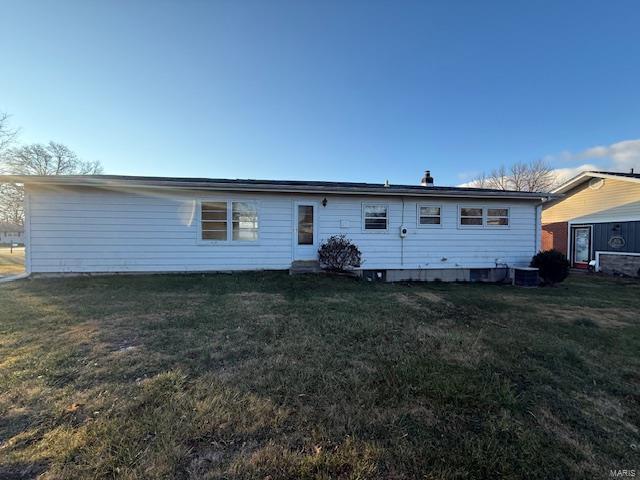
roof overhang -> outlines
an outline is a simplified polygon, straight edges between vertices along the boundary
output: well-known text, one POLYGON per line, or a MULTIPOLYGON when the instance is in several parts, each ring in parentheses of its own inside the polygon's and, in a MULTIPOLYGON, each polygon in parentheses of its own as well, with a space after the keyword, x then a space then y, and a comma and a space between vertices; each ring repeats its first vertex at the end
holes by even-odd
POLYGON ((314 182, 292 181, 250 180, 206 179, 158 177, 114 176, 107 175, 89 176, 38 176, 0 175, 0 183, 14 183, 32 185, 91 187, 107 189, 121 189, 128 188, 145 189, 149 188, 202 190, 211 191, 233 191, 322 194, 366 195, 468 198, 488 198, 533 201, 545 201, 555 196, 548 193, 507 191, 458 187, 421 187, 401 185, 363 184, 352 184, 345 182, 314 182))
POLYGON ((640 183, 640 178, 631 177, 592 171, 586 171, 579 174, 565 182, 551 191, 552 194, 563 194, 591 178, 601 178, 640 183))

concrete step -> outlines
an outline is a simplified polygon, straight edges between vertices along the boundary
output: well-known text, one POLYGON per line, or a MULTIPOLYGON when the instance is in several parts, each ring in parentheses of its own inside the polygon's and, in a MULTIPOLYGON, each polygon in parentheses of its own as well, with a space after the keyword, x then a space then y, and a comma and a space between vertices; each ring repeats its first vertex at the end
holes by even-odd
POLYGON ((292 262, 291 266, 289 271, 290 275, 303 274, 315 273, 319 273, 321 270, 319 262, 314 260, 307 261, 296 261, 292 262))

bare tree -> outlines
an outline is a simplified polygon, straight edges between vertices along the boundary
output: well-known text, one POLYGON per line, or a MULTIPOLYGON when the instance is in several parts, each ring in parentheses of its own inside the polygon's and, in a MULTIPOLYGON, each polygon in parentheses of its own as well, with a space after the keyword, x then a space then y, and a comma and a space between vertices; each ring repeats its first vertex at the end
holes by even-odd
POLYGON ((500 166, 499 168, 491 171, 487 178, 487 183, 489 188, 497 189, 502 190, 509 190, 510 184, 510 180, 509 175, 505 166, 500 166))
POLYGON ((22 185, 10 184, 0 184, 0 223, 6 223, 18 225, 22 225, 24 222, 24 188, 22 185))
POLYGON ((52 141, 47 144, 33 144, 11 149, 6 153, 4 161, 4 169, 11 174, 26 175, 68 175, 77 174, 84 175, 101 173, 102 169, 99 162, 88 162, 80 160, 75 153, 66 146, 52 141))
POLYGON ((510 190, 522 191, 526 190, 526 185, 527 179, 529 175, 529 165, 522 162, 517 163, 512 165, 509 170, 509 177, 508 182, 510 190))
POLYGON ((527 163, 519 162, 508 168, 503 165, 487 174, 483 172, 468 184, 473 187, 486 188, 491 188, 501 190, 530 191, 538 191, 543 192, 548 191, 554 186, 555 180, 551 167, 544 160, 537 160, 527 163))
MULTIPOLYGON (((99 162, 91 162, 80 160, 75 153, 65 145, 51 141, 47 144, 33 144, 7 148, 15 142, 17 131, 9 128, 6 121, 7 116, 3 114, 0 118, 0 173, 20 175, 83 175, 98 174, 102 172, 102 168, 99 162)), ((24 220, 24 186, 17 184, 1 184, 0 189, 0 222, 23 224, 24 220)))
POLYGON ((0 111, 0 160, 2 159, 4 154, 15 141, 17 137, 18 131, 17 129, 14 129, 9 126, 9 115, 0 111))
POLYGON ((478 188, 489 188, 489 184, 487 175, 484 171, 478 175, 470 182, 469 181, 469 186, 475 187, 478 188))
POLYGON ((544 192, 549 191, 556 185, 557 179, 548 163, 542 160, 537 160, 530 163, 528 173, 525 184, 527 191, 537 191, 544 192))

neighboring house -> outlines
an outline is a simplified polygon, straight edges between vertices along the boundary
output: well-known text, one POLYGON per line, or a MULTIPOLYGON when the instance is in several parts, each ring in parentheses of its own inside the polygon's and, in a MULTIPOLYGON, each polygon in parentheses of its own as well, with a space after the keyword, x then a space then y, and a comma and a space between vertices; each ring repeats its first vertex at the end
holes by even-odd
POLYGON ((587 268, 590 261, 595 260, 596 269, 611 273, 623 273, 638 276, 640 267, 640 174, 596 171, 581 173, 554 190, 552 194, 563 194, 560 198, 551 200, 544 205, 542 217, 542 249, 556 249, 566 254, 574 268, 587 268))
POLYGON ((427 173, 421 185, 391 185, 337 182, 275 181, 112 176, 0 177, 0 182, 24 183, 26 190, 26 267, 28 272, 176 272, 288 269, 296 260, 315 260, 320 243, 332 235, 345 234, 362 250, 365 274, 389 280, 412 279, 473 280, 504 278, 505 266, 526 266, 539 247, 541 205, 547 194, 433 186, 433 179, 427 173))
POLYGON ((24 226, 18 225, 7 223, 0 223, 0 244, 24 244, 24 226))

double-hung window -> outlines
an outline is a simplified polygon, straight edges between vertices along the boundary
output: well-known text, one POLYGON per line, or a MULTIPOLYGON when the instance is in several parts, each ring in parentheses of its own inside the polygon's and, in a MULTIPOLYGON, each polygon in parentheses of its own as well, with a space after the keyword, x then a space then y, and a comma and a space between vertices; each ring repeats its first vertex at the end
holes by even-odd
POLYGON ((242 241, 258 241, 258 210, 255 202, 243 201, 201 201, 200 219, 201 227, 201 239, 204 241, 231 242, 242 241))
POLYGON ((232 239, 235 241, 239 240, 244 241, 256 241, 258 238, 258 216, 256 204, 251 202, 234 202, 232 204, 232 228, 233 234, 232 239))
POLYGON ((496 227, 509 227, 510 223, 510 209, 506 207, 459 207, 459 227, 485 227, 489 228, 496 227))
POLYGON ((418 226, 422 227, 435 226, 441 226, 441 214, 442 210, 440 205, 422 205, 418 204, 418 226))
POLYGON ((222 202, 201 202, 201 222, 202 240, 207 240, 226 241, 228 238, 228 223, 227 219, 228 215, 228 206, 226 201, 222 202))
POLYGON ((483 226, 483 208, 479 207, 460 207, 460 226, 483 226))
POLYGON ((388 205, 377 205, 365 204, 363 207, 364 229, 367 230, 388 230, 388 205))
POLYGON ((486 222, 487 226, 509 226, 509 208, 487 208, 487 218, 486 222))

